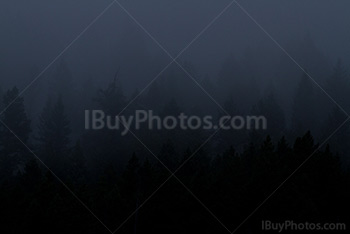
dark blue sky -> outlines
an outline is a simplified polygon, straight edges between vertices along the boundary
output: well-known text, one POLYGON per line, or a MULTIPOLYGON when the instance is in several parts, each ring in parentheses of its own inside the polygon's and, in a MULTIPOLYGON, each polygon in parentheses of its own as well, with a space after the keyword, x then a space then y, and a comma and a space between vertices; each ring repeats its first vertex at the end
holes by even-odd
MULTIPOLYGON (((16 84, 20 86, 26 84, 32 77, 43 69, 111 2, 106 0, 50 0, 20 1, 2 0, 0 4, 0 26, 1 30, 0 49, 0 75, 3 86, 16 84)), ((170 62, 169 58, 132 20, 116 3, 63 55, 74 75, 80 79, 87 77, 104 80, 113 75, 117 66, 121 68, 121 75, 127 88, 141 87, 162 69, 151 65, 170 62), (147 78, 141 74, 146 74, 147 78)), ((269 0, 240 1, 243 7, 287 50, 294 50, 292 44, 310 34, 317 47, 331 60, 342 57, 347 66, 350 61, 346 56, 350 54, 349 10, 350 2, 346 0, 329 1, 325 0, 291 1, 269 0)), ((121 0, 120 3, 174 56, 192 40, 214 18, 228 5, 228 0, 121 0)), ((180 61, 190 61, 203 77, 207 74, 213 77, 217 76, 222 62, 230 53, 239 58, 245 55, 248 47, 262 52, 265 64, 270 62, 265 53, 279 56, 280 50, 234 3, 181 57, 180 61)), ((50 69, 42 77, 50 75, 50 69)))

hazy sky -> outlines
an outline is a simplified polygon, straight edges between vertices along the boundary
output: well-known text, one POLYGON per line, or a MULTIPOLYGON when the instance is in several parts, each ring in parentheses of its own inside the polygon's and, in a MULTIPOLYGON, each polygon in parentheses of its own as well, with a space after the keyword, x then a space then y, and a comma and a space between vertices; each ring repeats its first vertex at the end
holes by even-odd
MULTIPOLYGON (((2 0, 0 4, 0 73, 1 81, 5 86, 16 84, 21 87, 48 65, 111 1, 103 0, 49 0, 20 1, 2 0)), ((68 63, 74 75, 80 79, 87 77, 104 80, 115 73, 116 67, 120 67, 122 78, 127 87, 141 87, 161 70, 157 67, 150 67, 157 61, 165 64, 171 60, 116 3, 93 25, 85 33, 63 56, 68 63), (141 77, 140 73, 145 73, 148 77, 141 77)), ((291 42, 300 40, 307 34, 311 35, 317 46, 331 59, 342 57, 347 65, 350 61, 346 56, 350 54, 350 13, 350 2, 346 0, 331 1, 327 0, 286 1, 276 0, 240 0, 242 5, 287 51, 291 42)), ((228 0, 121 0, 120 2, 174 57, 180 51, 229 4, 228 0)), ((273 54, 282 54, 278 47, 234 4, 180 57, 180 61, 189 61, 196 66, 201 75, 209 74, 215 78, 219 71, 222 61, 231 53, 239 58, 249 47, 273 54)), ((50 69, 44 76, 50 74, 50 69)))

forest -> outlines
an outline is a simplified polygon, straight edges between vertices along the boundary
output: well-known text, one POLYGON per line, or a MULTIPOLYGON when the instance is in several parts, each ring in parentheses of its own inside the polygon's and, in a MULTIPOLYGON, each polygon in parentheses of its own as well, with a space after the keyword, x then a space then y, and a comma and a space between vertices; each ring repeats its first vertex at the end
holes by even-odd
MULTIPOLYGON (((326 143, 321 141, 347 119, 339 107, 319 105, 310 79, 302 75, 296 89, 292 108, 292 118, 287 119, 284 111, 272 90, 253 105, 249 113, 264 114, 268 120, 268 130, 219 130, 204 147, 200 144, 214 133, 209 130, 153 130, 141 129, 136 133, 148 149, 129 134, 125 136, 114 130, 85 130, 79 137, 74 136, 63 95, 51 96, 46 102, 34 127, 26 111, 24 97, 17 98, 20 91, 15 87, 3 93, 3 107, 7 106, 14 100, 13 104, 3 112, 1 120, 4 124, 1 129, 1 205, 2 229, 8 233, 32 232, 37 233, 71 233, 75 232, 100 233, 117 230, 121 233, 224 233, 237 227, 252 210, 295 170, 300 169, 273 196, 241 229, 242 234, 260 231, 262 220, 283 220, 288 219, 321 222, 347 221, 349 204, 349 160, 348 155, 349 127, 348 123, 326 143), (214 213, 220 222, 213 218, 210 212, 214 213), (318 109, 320 112, 311 112, 310 108, 318 109), (142 208, 133 213, 143 203, 142 208)), ((131 98, 124 95, 120 84, 112 78, 107 87, 98 89, 91 101, 95 107, 110 113, 118 114, 131 98)), ((327 82, 328 91, 333 94, 348 93, 348 74, 339 60, 327 82)), ((146 94, 141 96, 126 112, 163 101, 165 84, 155 83, 146 94)), ((162 116, 179 113, 187 109, 174 98, 170 98, 164 106, 159 104, 154 110, 162 116)), ((240 112, 229 91, 229 96, 223 108, 233 115, 240 112)), ((213 114, 218 117, 224 114, 218 109, 212 108, 213 114)), ((201 115, 200 108, 191 108, 194 113, 201 115)), ((61 64, 59 74, 67 70, 61 64)), ((344 99, 343 106, 350 106, 344 99)))
POLYGON ((310 0, 306 1, 251 0, 234 2, 202 0, 183 1, 151 0, 115 1, 106 6, 107 1, 78 0, 74 1, 40 0, 31 3, 20 1, 0 1, 0 196, 0 233, 88 233, 134 233, 229 233, 233 234, 274 233, 345 233, 349 225, 350 193, 350 82, 349 31, 346 26, 350 19, 348 12, 350 4, 345 1, 310 0), (89 121, 95 111, 124 119, 133 118, 138 111, 151 113, 161 120, 175 116, 193 116, 219 123, 225 116, 236 117, 263 116, 267 127, 256 129, 247 126, 240 129, 226 128, 220 124, 214 128, 199 127, 194 129, 177 126, 170 128, 147 127, 146 120, 140 128, 128 124, 128 128, 95 128, 89 121), (291 221, 301 224, 308 222, 323 228, 316 230, 297 229, 266 230, 266 221, 279 224, 291 221), (325 229, 325 224, 342 225, 343 229, 325 229))

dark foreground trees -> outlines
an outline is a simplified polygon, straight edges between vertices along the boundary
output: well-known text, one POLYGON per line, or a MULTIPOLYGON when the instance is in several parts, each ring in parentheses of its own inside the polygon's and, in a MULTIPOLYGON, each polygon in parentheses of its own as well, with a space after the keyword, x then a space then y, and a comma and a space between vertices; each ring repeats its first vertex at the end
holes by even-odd
MULTIPOLYGON (((179 129, 172 131, 151 131, 143 129, 137 132, 138 137, 151 149, 162 162, 155 159, 132 135, 120 136, 118 132, 105 129, 98 131, 87 131, 79 135, 80 140, 71 138, 69 116, 60 97, 46 103, 38 122, 38 127, 32 126, 26 113, 23 98, 16 98, 19 91, 15 88, 5 93, 3 107, 13 103, 0 118, 11 130, 2 125, 0 131, 0 233, 109 233, 107 228, 118 233, 227 233, 226 227, 233 232, 257 207, 264 203, 240 228, 237 233, 261 233, 261 220, 325 223, 348 221, 350 179, 346 162, 348 157, 349 126, 345 125, 330 141, 330 146, 319 146, 316 139, 325 140, 346 118, 340 109, 330 109, 327 116, 318 121, 310 110, 319 108, 314 104, 318 97, 307 77, 303 77, 295 93, 289 129, 287 117, 274 94, 261 98, 251 110, 251 114, 267 116, 269 123, 268 131, 233 131, 221 132, 197 153, 197 149, 211 134, 210 130, 186 131, 179 129), (174 171, 184 164, 174 177, 168 178, 171 174, 168 170, 174 171), (316 129, 315 140, 310 132, 304 133, 309 128, 316 129)), ((122 111, 128 101, 117 82, 113 82, 98 92, 96 105, 107 113, 115 115, 122 111)), ((179 114, 185 106, 177 104, 176 100, 165 98, 154 112, 162 116, 179 114)), ((131 115, 138 105, 151 105, 158 96, 151 93, 132 105, 125 115, 131 115)), ((330 82, 330 87, 342 87, 342 69, 338 68, 336 74, 330 82)), ((234 100, 229 100, 225 106, 231 115, 244 114, 235 104, 234 100)), ((162 92, 156 88, 152 93, 162 92)), ((211 114, 222 116, 222 112, 211 114)))
MULTIPOLYGON (((309 131, 302 137, 296 139, 293 145, 289 146, 284 137, 275 143, 268 136, 261 145, 250 144, 243 153, 237 153, 231 146, 224 153, 213 158, 208 157, 204 151, 198 152, 176 175, 196 197, 196 198, 174 178, 170 179, 148 200, 152 194, 171 174, 153 158, 140 159, 139 155, 133 154, 123 173, 110 166, 106 167, 103 173, 95 180, 87 182, 84 170, 77 174, 83 167, 83 157, 79 143, 74 147, 74 171, 67 171, 72 174, 63 181, 71 191, 64 187, 50 171, 46 170, 35 160, 31 160, 26 164, 24 173, 18 175, 11 184, 5 182, 1 184, 0 202, 1 232, 7 233, 108 233, 107 229, 70 193, 73 192, 112 231, 118 229, 117 233, 227 233, 226 229, 209 213, 208 208, 228 229, 233 230, 305 160, 313 153, 312 157, 241 227, 238 233, 261 233, 261 220, 280 222, 287 220, 317 222, 348 222, 347 215, 349 207, 349 176, 342 170, 338 157, 332 153, 328 145, 319 151, 309 131), (197 199, 205 204, 205 209, 197 199), (130 219, 123 223, 130 215, 130 219), (134 212, 139 207, 138 211, 134 212)), ((176 168, 193 153, 189 149, 176 161, 168 161, 169 167, 176 168)))

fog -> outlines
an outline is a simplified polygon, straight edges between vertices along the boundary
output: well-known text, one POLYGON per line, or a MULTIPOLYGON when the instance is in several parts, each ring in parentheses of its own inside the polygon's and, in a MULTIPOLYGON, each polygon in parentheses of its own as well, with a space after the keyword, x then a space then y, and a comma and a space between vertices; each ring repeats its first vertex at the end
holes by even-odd
MULTIPOLYGON (((26 1, 1 1, 1 71, 2 83, 7 86, 16 84, 22 87, 50 63, 110 2, 89 0, 59 1, 35 1, 30 4, 26 1)), ((117 66, 121 68, 121 78, 128 89, 143 88, 162 68, 162 64, 155 64, 150 61, 158 61, 169 62, 169 58, 152 40, 116 3, 61 57, 66 60, 76 79, 83 80, 91 76, 96 80, 105 80, 114 75, 117 66)), ((346 1, 314 1, 244 1, 242 5, 270 35, 292 54, 298 53, 297 48, 305 36, 310 36, 317 47, 327 59, 333 61, 339 57, 343 59, 345 64, 349 63, 347 55, 350 51, 349 39, 350 33, 346 26, 350 19, 348 12, 350 4, 346 1)), ((240 59, 249 50, 258 51, 256 66, 270 68, 277 65, 275 60, 282 60, 286 55, 271 41, 239 7, 234 4, 178 59, 182 61, 191 61, 202 76, 207 74, 214 78, 218 75, 223 60, 231 54, 240 59)), ((174 58, 184 48, 228 5, 229 1, 163 1, 146 1, 131 0, 120 2, 174 58)), ((271 78, 258 78, 265 83, 271 78)), ((44 74, 49 77, 50 70, 44 74)))
POLYGON ((1 0, 0 5, 0 123, 0 199, 0 213, 8 211, 5 228, 15 228, 11 233, 22 232, 27 229, 38 230, 34 220, 41 220, 46 234, 52 225, 58 233, 66 233, 87 223, 91 225, 83 228, 85 233, 104 233, 106 227, 130 233, 195 233, 194 226, 200 226, 201 233, 220 233, 211 216, 219 215, 219 224, 231 232, 237 228, 243 233, 259 233, 261 220, 298 218, 302 221, 347 221, 343 214, 349 207, 348 197, 350 154, 348 144, 350 137, 349 112, 350 77, 348 72, 350 65, 350 1, 310 0, 306 1, 258 0, 231 1, 227 0, 119 0, 49 0, 19 1, 1 0), (178 126, 171 130, 138 129, 133 127, 125 135, 111 129, 93 130, 86 114, 98 109, 111 116, 133 116, 137 110, 150 110, 161 118, 186 114, 199 117, 211 116, 215 123, 225 116, 263 116, 267 122, 267 129, 222 130, 221 128, 188 130, 178 126), (155 199, 144 213, 138 211, 158 187, 166 183, 169 171, 195 198, 208 203, 209 219, 190 202, 173 183, 162 193, 167 199, 155 199), (304 165, 305 169, 295 176, 294 184, 287 184, 276 199, 248 222, 251 226, 242 226, 247 216, 283 181, 304 165), (74 196, 94 216, 87 218, 83 211, 71 207, 65 211, 61 201, 74 203, 74 196), (6 204, 15 204, 19 200, 22 204, 13 208, 6 204), (62 192, 62 188, 73 194, 73 198, 62 192), (171 199, 178 199, 179 203, 167 204, 171 199), (157 220, 157 227, 153 229, 152 220, 157 220), (24 216, 16 214, 24 209, 24 216), (42 193, 45 197, 33 198, 42 193), (46 207, 39 212, 37 207, 46 207), (14 220, 23 225, 16 226, 14 220))

